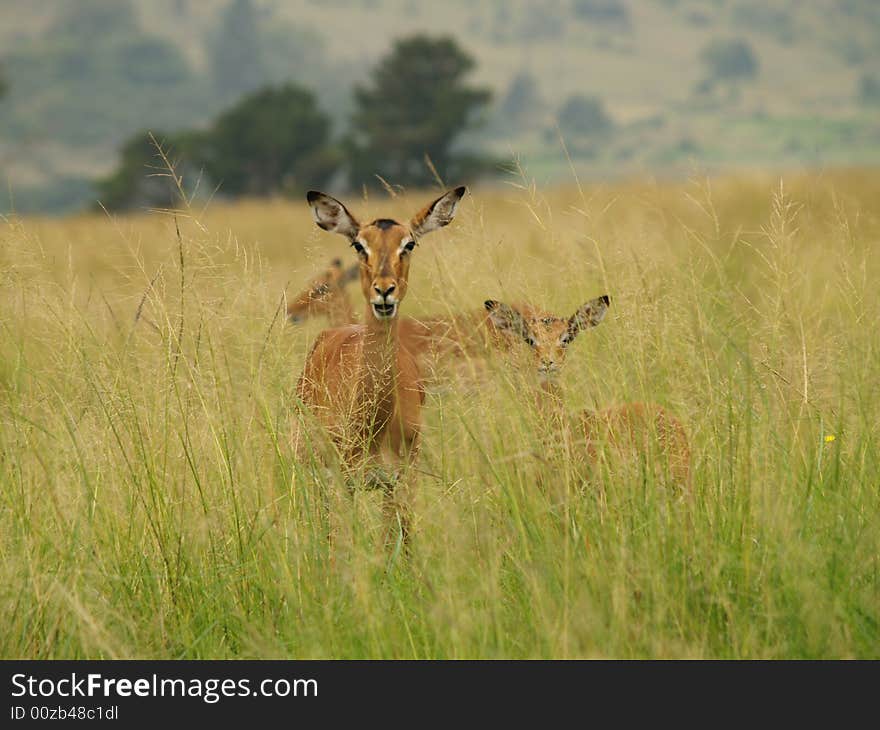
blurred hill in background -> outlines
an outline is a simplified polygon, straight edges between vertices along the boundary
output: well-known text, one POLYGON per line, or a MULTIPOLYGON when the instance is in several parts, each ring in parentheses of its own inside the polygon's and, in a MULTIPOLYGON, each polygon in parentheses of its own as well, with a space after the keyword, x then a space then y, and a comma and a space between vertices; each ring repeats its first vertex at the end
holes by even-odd
MULTIPOLYGON (((309 104, 309 119, 328 119, 327 137, 355 144, 360 131, 351 119, 382 125, 382 114, 366 115, 356 104, 388 86, 367 89, 379 63, 400 39, 417 34, 452 37, 464 53, 474 117, 454 144, 462 160, 470 153, 518 163, 543 184, 571 177, 571 167, 588 179, 650 174, 677 175, 697 168, 708 173, 735 168, 874 164, 880 161, 880 4, 874 0, 638 0, 517 0, 421 2, 414 0, 63 0, 0 0, 0 71, 6 90, 0 101, 0 164, 6 189, 0 211, 65 212, 93 205, 100 196, 96 182, 118 170, 124 149, 132 150, 138 134, 205 130, 245 97, 269 86, 287 88, 309 104)), ((325 177, 334 153, 308 162, 325 177)), ((461 175, 464 166, 437 172, 461 175)), ((223 180, 210 180, 224 194, 223 180)))

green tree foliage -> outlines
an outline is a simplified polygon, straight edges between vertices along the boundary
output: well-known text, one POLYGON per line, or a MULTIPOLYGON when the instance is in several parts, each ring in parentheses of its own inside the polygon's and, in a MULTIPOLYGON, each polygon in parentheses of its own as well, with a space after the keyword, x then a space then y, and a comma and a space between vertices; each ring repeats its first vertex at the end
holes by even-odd
POLYGON ((222 99, 233 99, 256 89, 266 81, 265 61, 261 44, 259 19, 252 0, 231 0, 223 15, 218 33, 212 44, 210 59, 215 89, 222 99))
POLYGON ((522 71, 513 78, 498 108, 498 113, 500 117, 500 126, 509 129, 518 130, 526 128, 533 124, 543 116, 544 104, 536 78, 526 71, 522 71))
POLYGON ((576 94, 568 98, 559 109, 558 116, 559 127, 564 134, 574 136, 599 136, 613 129, 613 121, 607 113, 602 102, 598 97, 576 94))
POLYGON ((376 174, 395 184, 415 186, 432 184, 434 178, 424 160, 427 155, 442 177, 457 178, 473 173, 479 166, 479 162, 455 151, 454 144, 461 133, 473 126, 475 117, 491 100, 490 90, 466 85, 465 78, 475 65, 472 58, 461 49, 452 38, 417 35, 396 41, 390 54, 382 59, 374 71, 370 85, 355 87, 355 111, 352 122, 353 133, 350 142, 351 183, 355 186, 376 185, 376 174))
POLYGON ((630 17, 628 8, 623 0, 573 0, 572 9, 576 17, 584 21, 599 24, 625 26, 630 25, 630 17))
POLYGON ((709 79, 717 81, 749 79, 753 78, 758 74, 759 64, 757 58, 750 44, 742 39, 716 39, 711 41, 700 51, 699 58, 706 67, 709 79))
POLYGON ((859 83, 859 98, 861 102, 867 105, 876 105, 880 104, 880 78, 874 75, 865 74, 861 76, 859 83))
MULTIPOLYGON (((219 116, 207 130, 185 132, 174 135, 154 135, 161 145, 188 195, 204 175, 206 186, 217 187, 222 196, 266 195, 288 190, 300 191, 310 186, 322 186, 340 165, 339 151, 329 143, 331 126, 329 117, 320 110, 311 91, 292 84, 256 91, 219 116)), ((101 203, 108 209, 119 210, 148 207, 173 207, 180 204, 180 194, 150 134, 142 132, 129 139, 122 148, 119 166, 113 174, 98 184, 101 203)))
POLYGON ((184 82, 189 78, 190 71, 185 58, 177 46, 162 39, 147 36, 132 38, 129 42, 121 44, 115 49, 118 63, 123 75, 134 84, 171 85, 184 82))
POLYGON ((129 139, 121 149, 119 165, 114 173, 96 184, 100 204, 109 210, 125 210, 141 208, 172 208, 180 205, 179 192, 160 153, 160 146, 168 155, 173 154, 171 140, 168 135, 140 132, 129 139))
POLYGON ((205 136, 198 160, 212 182, 219 185, 222 192, 232 195, 265 195, 285 189, 300 189, 325 182, 335 169, 338 162, 338 155, 330 146, 331 119, 318 107, 314 94, 294 83, 278 87, 266 88, 247 97, 219 117, 205 136))

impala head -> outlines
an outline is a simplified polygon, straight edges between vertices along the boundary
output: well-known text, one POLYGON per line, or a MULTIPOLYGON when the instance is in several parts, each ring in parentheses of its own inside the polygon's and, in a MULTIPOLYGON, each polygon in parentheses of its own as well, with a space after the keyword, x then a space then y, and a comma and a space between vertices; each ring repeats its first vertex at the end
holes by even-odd
POLYGON ((321 229, 340 234, 346 238, 360 259, 359 268, 362 291, 373 315, 379 320, 390 319, 397 315, 399 305, 406 294, 411 253, 421 237, 450 223, 454 218, 458 203, 467 190, 463 186, 448 192, 418 212, 409 222, 404 223, 382 217, 362 226, 341 202, 323 193, 311 191, 306 195, 316 222, 321 229))
POLYGON ((332 261, 328 269, 315 279, 288 304, 287 313, 290 322, 296 324, 304 321, 310 316, 330 315, 335 305, 346 303, 338 301, 346 296, 344 290, 346 284, 358 277, 358 268, 357 264, 345 269, 341 260, 337 258, 332 261))
POLYGON ((501 331, 507 332, 522 340, 531 347, 537 359, 539 376, 543 379, 552 378, 564 362, 567 347, 583 329, 596 326, 601 322, 610 304, 609 295, 603 295, 584 304, 570 318, 560 318, 538 312, 524 314, 510 306, 493 300, 486 301, 484 305, 494 326, 501 331))

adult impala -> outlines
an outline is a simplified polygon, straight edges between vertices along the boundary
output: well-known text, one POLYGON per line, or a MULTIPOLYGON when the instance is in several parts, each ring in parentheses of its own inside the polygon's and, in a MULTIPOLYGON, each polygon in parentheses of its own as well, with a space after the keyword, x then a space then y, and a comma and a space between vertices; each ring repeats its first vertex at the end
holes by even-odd
MULTIPOLYGON (((478 310, 461 313, 399 318, 399 335, 409 348, 422 359, 430 356, 429 364, 434 365, 435 358, 447 355, 477 357, 485 354, 489 346, 499 347, 510 343, 510 338, 496 330, 485 310, 481 306, 478 310)), ((346 285, 360 277, 358 262, 346 268, 340 259, 334 259, 329 268, 316 277, 295 297, 290 300, 286 311, 290 324, 301 324, 314 317, 325 317, 332 328, 358 322, 346 285)))
MULTIPOLYGON (((664 460, 673 484, 686 490, 690 489, 690 453, 686 434, 680 421, 660 405, 648 402, 637 402, 614 406, 597 411, 584 411, 580 416, 587 456, 594 466, 606 450, 642 457, 654 452, 664 460)), ((496 328, 507 332, 525 342, 534 352, 541 386, 540 407, 550 409, 556 415, 563 396, 555 378, 564 362, 568 347, 582 330, 597 326, 603 319, 610 304, 610 297, 603 295, 583 304, 571 317, 563 318, 534 308, 520 309, 492 300, 485 301, 485 307, 496 328)))
MULTIPOLYGON (((467 188, 459 187, 434 200, 406 223, 383 217, 362 225, 338 199, 314 190, 306 195, 318 227, 345 237, 358 257, 361 291, 365 301, 364 322, 325 330, 319 335, 308 356, 298 386, 298 397, 317 417, 339 449, 345 468, 351 472, 364 468, 367 485, 383 488, 386 517, 397 526, 405 544, 410 530, 410 476, 405 468, 413 463, 418 452, 424 390, 416 355, 401 339, 399 332, 399 309, 407 293, 410 259, 422 237, 450 223, 467 188)), ((299 427, 295 436, 295 448, 298 456, 304 439, 299 427)))

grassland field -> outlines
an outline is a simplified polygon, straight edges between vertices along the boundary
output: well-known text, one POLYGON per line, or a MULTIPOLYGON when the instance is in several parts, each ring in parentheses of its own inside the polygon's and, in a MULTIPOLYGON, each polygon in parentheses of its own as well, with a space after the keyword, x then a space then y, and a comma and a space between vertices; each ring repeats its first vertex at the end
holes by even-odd
MULTIPOLYGON (((565 316, 599 293, 613 296, 607 318, 572 344, 561 379, 569 412, 631 401, 654 400, 677 414, 689 432, 693 454, 693 497, 674 500, 645 473, 605 472, 601 485, 585 483, 570 452, 547 456, 530 394, 535 378, 524 352, 493 354, 476 378, 441 377, 429 386, 417 483, 412 557, 383 551, 378 502, 366 491, 337 502, 353 535, 347 550, 333 555, 326 539, 318 492, 340 486, 338 469, 317 474, 293 464, 289 442, 295 383, 321 322, 294 328, 283 320, 284 302, 333 257, 355 257, 342 239, 316 229, 304 200, 252 202, 127 217, 5 218, 0 223, 0 656, 6 658, 541 658, 604 657, 769 658, 880 658, 880 171, 842 170, 783 176, 756 174, 683 183, 627 183, 539 189, 527 182, 468 194, 453 224, 423 241, 415 251, 402 316, 478 310, 485 298, 530 302, 565 316)), ((407 216, 437 193, 345 201, 362 216, 407 216)))

